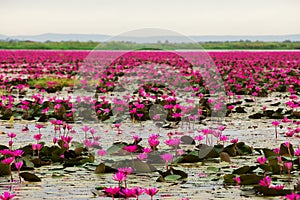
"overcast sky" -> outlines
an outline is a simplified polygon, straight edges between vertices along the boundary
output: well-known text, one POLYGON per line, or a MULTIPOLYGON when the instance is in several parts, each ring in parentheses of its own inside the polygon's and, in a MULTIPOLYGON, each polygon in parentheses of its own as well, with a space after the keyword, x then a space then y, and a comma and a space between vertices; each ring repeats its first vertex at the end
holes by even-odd
POLYGON ((116 35, 124 32, 142 28, 158 28, 167 29, 187 35, 267 35, 290 34, 300 34, 300 0, 0 0, 0 34, 11 35, 33 35, 47 33, 71 33, 94 34, 103 34, 116 35))

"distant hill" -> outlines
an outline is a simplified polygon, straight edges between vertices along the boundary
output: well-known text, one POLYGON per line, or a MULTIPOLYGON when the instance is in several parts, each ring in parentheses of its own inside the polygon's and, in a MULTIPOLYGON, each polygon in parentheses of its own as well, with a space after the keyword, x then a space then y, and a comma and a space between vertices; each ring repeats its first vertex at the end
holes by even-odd
POLYGON ((247 40, 252 41, 258 41, 271 42, 273 41, 280 42, 288 40, 293 41, 300 41, 300 34, 284 35, 262 35, 252 36, 232 35, 216 36, 218 35, 212 36, 209 35, 205 36, 189 36, 189 38, 182 36, 160 36, 142 37, 122 36, 118 36, 114 37, 109 35, 99 34, 64 34, 49 33, 45 34, 29 36, 24 35, 14 36, 8 36, 0 34, 0 40, 13 40, 26 41, 26 40, 39 42, 54 41, 52 42, 67 41, 80 41, 85 42, 90 41, 103 42, 108 40, 121 41, 127 41, 141 43, 150 43, 165 42, 167 41, 171 43, 175 43, 190 42, 194 41, 199 42, 218 42, 247 40))

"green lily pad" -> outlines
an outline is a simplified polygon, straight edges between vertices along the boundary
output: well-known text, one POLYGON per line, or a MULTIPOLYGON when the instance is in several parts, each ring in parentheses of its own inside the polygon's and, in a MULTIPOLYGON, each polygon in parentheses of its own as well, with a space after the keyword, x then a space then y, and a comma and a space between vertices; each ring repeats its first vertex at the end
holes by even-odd
POLYGON ((208 171, 217 172, 219 171, 219 168, 211 166, 207 167, 207 169, 208 171))
POLYGON ((165 177, 164 178, 165 181, 175 181, 181 179, 181 176, 176 174, 171 174, 173 175, 169 175, 165 177))

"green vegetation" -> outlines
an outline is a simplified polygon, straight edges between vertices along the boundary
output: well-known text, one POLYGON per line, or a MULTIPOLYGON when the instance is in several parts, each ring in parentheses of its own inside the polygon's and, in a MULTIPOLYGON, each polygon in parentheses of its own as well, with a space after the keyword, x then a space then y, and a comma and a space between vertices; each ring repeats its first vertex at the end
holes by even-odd
POLYGON ((46 88, 50 87, 54 88, 59 87, 59 88, 68 87, 74 85, 74 80, 69 78, 58 78, 50 77, 52 78, 46 77, 48 78, 42 78, 30 80, 28 83, 31 87, 36 87, 36 86, 40 88, 46 88))
POLYGON ((21 41, 0 41, 0 49, 42 49, 65 50, 92 50, 97 47, 97 49, 102 50, 121 50, 144 49, 162 49, 166 50, 185 49, 224 49, 241 49, 239 50, 248 49, 287 49, 300 49, 300 41, 298 42, 284 41, 286 42, 255 42, 247 41, 225 42, 216 42, 194 43, 159 43, 143 44, 128 42, 117 42, 113 41, 109 42, 100 42, 102 43, 92 41, 86 42, 71 41, 65 42, 43 42, 21 41))

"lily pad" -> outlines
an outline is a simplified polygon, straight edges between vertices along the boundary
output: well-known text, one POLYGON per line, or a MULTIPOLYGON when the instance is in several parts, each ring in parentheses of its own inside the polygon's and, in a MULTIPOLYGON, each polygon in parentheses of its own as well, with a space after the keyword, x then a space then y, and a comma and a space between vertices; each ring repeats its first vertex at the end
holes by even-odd
POLYGON ((259 182, 263 177, 264 176, 259 176, 255 174, 248 174, 244 175, 241 175, 240 177, 241 181, 241 185, 251 185, 258 184, 259 182))
POLYGON ((41 180, 39 177, 34 174, 27 172, 21 172, 20 175, 25 181, 34 182, 40 182, 41 180))
POLYGON ((260 186, 255 186, 254 188, 257 193, 258 191, 258 193, 263 195, 264 196, 282 196, 292 193, 292 190, 285 189, 281 190, 276 190, 275 188, 271 188, 260 186))
POLYGON ((117 171, 117 170, 111 167, 104 164, 105 163, 101 163, 96 167, 95 172, 96 174, 105 173, 113 173, 117 171))
POLYGON ((176 174, 171 174, 173 175, 169 175, 165 177, 164 178, 165 181, 175 181, 181 179, 181 176, 176 174))
POLYGON ((3 164, 1 161, 0 164, 0 176, 5 176, 10 174, 9 165, 3 164))
POLYGON ((117 154, 120 152, 121 151, 119 150, 124 151, 123 148, 127 145, 123 143, 117 143, 115 144, 114 144, 110 147, 107 149, 107 153, 108 155, 117 154))

